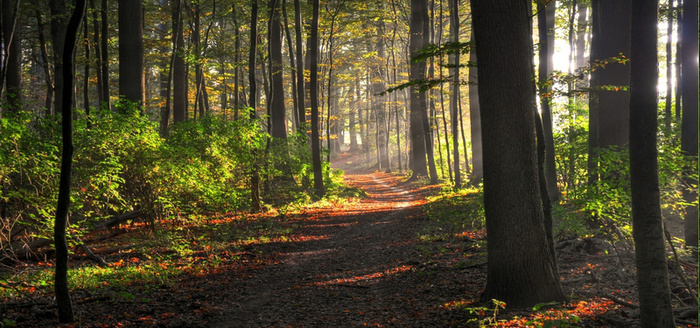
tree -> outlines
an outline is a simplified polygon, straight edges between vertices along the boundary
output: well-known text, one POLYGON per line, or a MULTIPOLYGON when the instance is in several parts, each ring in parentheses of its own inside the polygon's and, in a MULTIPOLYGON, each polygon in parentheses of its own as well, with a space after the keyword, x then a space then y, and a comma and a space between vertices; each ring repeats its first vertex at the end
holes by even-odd
POLYGON ((590 60, 592 64, 590 100, 589 139, 589 174, 592 180, 597 180, 597 157, 600 150, 612 147, 625 147, 629 140, 629 93, 627 89, 629 85, 630 67, 623 58, 629 56, 630 48, 630 26, 631 0, 610 1, 600 0, 592 0, 592 35, 590 60))
POLYGON ((110 106, 109 69, 108 42, 109 41, 108 34, 108 27, 109 25, 107 12, 108 8, 107 4, 107 0, 102 0, 101 3, 101 57, 100 61, 101 63, 101 71, 103 84, 102 97, 103 105, 105 109, 110 109, 111 105, 110 106))
POLYGON ((309 61, 310 61, 310 79, 309 83, 311 110, 311 131, 312 163, 314 174, 314 183, 315 195, 320 198, 324 196, 325 192, 323 180, 323 175, 321 163, 319 134, 318 83, 318 57, 319 47, 318 36, 319 14, 319 0, 313 0, 313 10, 311 26, 311 33, 307 45, 309 61))
POLYGON ((544 136, 545 150, 545 172, 550 202, 556 202, 560 198, 557 182, 557 176, 554 149, 554 144, 552 122, 552 115, 550 105, 551 99, 551 88, 548 82, 548 78, 553 70, 554 40, 554 35, 555 1, 545 3, 537 1, 538 29, 540 42, 539 47, 539 57, 538 78, 540 89, 540 101, 542 113, 542 124, 544 136))
POLYGON ((271 87, 270 111, 271 131, 271 137, 279 139, 286 139, 287 135, 286 124, 286 113, 284 101, 283 67, 282 62, 282 33, 280 16, 280 0, 270 0, 269 43, 269 55, 270 65, 271 87))
MULTIPOLYGON (((424 176, 428 175, 428 170, 426 158, 426 151, 427 137, 425 132, 422 112, 426 112, 426 97, 425 93, 420 91, 419 85, 412 85, 410 92, 410 124, 412 155, 411 168, 415 176, 424 176)), ((428 5, 427 0, 411 0, 410 49, 411 57, 415 57, 424 46, 428 33, 428 5)), ((426 73, 425 63, 420 61, 411 61, 410 68, 410 80, 417 81, 425 79, 426 73)))
POLYGON ((470 117, 472 152, 472 170, 469 183, 472 185, 477 185, 482 182, 483 176, 483 151, 482 134, 478 87, 477 83, 478 79, 478 72, 476 51, 472 50, 469 55, 471 64, 468 72, 469 90, 470 117))
MULTIPOLYGON (((458 117, 458 109, 460 98, 460 77, 459 72, 460 54, 457 50, 453 56, 454 62, 452 88, 452 95, 450 99, 450 113, 452 119, 451 124, 453 143, 454 172, 455 186, 456 188, 460 188, 462 184, 459 155, 459 142, 458 117)), ((449 2, 451 19, 450 20, 450 29, 452 36, 452 40, 455 44, 459 42, 459 0, 452 0, 449 2)))
POLYGON ((59 114, 63 103, 63 89, 64 85, 63 78, 63 67, 64 63, 62 58, 68 15, 67 0, 49 0, 51 19, 50 29, 53 48, 53 56, 52 60, 54 64, 54 92, 55 94, 53 107, 59 114))
MULTIPOLYGON (((683 153, 693 164, 686 168, 684 182, 689 188, 683 190, 685 202, 697 201, 698 197, 697 186, 698 182, 693 173, 697 174, 698 152, 698 66, 698 0, 683 0, 682 37, 683 46, 682 51, 682 120, 681 149, 683 153)), ((695 204, 686 208, 685 221, 685 236, 686 246, 698 247, 698 206, 695 204)))
POLYGON ((296 54, 297 66, 296 64, 297 72, 297 95, 298 109, 299 129, 305 129, 304 125, 306 122, 305 90, 304 83, 304 64, 302 42, 302 22, 300 4, 300 0, 294 0, 295 16, 295 39, 297 56, 296 54))
POLYGON ((85 0, 76 0, 75 7, 67 25, 62 55, 64 62, 62 74, 62 80, 67 87, 63 88, 62 102, 57 109, 62 113, 62 151, 59 190, 54 227, 54 242, 56 254, 55 279, 55 293, 59 319, 60 323, 69 323, 74 321, 74 317, 67 278, 68 264, 68 246, 66 240, 66 228, 68 219, 70 203, 71 174, 73 147, 73 129, 72 125, 73 91, 74 75, 73 71, 74 53, 78 30, 85 10, 85 0))
MULTIPOLYGON (((249 99, 250 116, 251 120, 256 119, 256 98, 257 86, 255 70, 256 66, 257 32, 257 27, 258 5, 257 0, 252 0, 251 13, 249 61, 249 99)), ((251 206, 254 212, 262 210, 262 205, 260 197, 260 179, 258 167, 253 167, 251 174, 251 206)))
POLYGON ((143 5, 141 0, 120 0, 119 5, 118 19, 119 31, 119 92, 125 99, 143 106, 145 99, 144 53, 143 42, 143 5))
POLYGON ((9 111, 16 111, 21 108, 21 43, 19 39, 18 26, 17 22, 19 14, 19 0, 6 0, 2 2, 2 35, 2 41, 6 54, 0 58, 1 62, 0 67, 2 73, 0 76, 0 92, 4 81, 5 86, 5 98, 9 111))
POLYGON ((630 126, 629 145, 632 206, 633 235, 635 246, 635 260, 637 268, 637 278, 640 302, 640 322, 642 327, 656 328, 675 327, 671 303, 661 211, 656 141, 657 127, 657 86, 658 82, 657 69, 657 28, 658 0, 640 0, 633 2, 631 24, 631 54, 630 126))
POLYGON ((173 30, 173 56, 171 68, 172 72, 173 96, 173 123, 177 123, 185 120, 187 116, 187 80, 183 49, 184 49, 184 37, 183 33, 184 27, 182 13, 182 0, 174 0, 171 2, 172 8, 173 30))
POLYGON ((488 261, 487 284, 481 299, 497 299, 515 307, 530 306, 541 302, 560 301, 565 299, 554 262, 554 256, 548 246, 538 179, 535 131, 535 96, 531 77, 532 71, 531 9, 529 0, 476 0, 472 2, 473 23, 476 52, 479 59, 479 95, 483 141, 484 179, 484 202, 486 218, 488 261))

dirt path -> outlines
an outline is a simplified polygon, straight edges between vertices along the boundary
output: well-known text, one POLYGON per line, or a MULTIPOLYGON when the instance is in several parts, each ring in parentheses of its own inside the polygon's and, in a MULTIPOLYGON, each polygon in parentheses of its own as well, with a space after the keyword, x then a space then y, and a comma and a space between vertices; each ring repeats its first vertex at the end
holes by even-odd
MULTIPOLYGON (((425 201, 420 191, 412 191, 400 185, 399 177, 384 173, 346 174, 346 181, 351 186, 359 187, 367 192, 367 197, 356 203, 341 205, 323 210, 313 215, 291 220, 299 237, 291 243, 271 245, 274 249, 265 249, 266 254, 278 254, 271 263, 246 274, 251 278, 236 283, 238 295, 232 295, 227 307, 210 321, 216 327, 342 327, 365 326, 425 326, 439 317, 425 315, 446 300, 441 295, 454 292, 453 288, 443 293, 435 283, 437 277, 425 270, 427 266, 438 266, 433 263, 426 264, 425 254, 417 248, 419 234, 425 221, 419 206, 425 201)), ((446 280, 451 281, 454 273, 448 271, 446 280)), ((433 322, 433 326, 444 326, 444 323, 433 322)))
POLYGON ((361 186, 369 195, 360 202, 322 211, 314 219, 295 222, 296 231, 305 238, 282 246, 274 265, 267 266, 256 272, 253 278, 242 283, 241 295, 233 296, 233 309, 212 321, 218 327, 348 326, 353 325, 361 326, 368 318, 385 311, 390 302, 384 300, 383 290, 389 277, 411 269, 419 256, 413 245, 420 229, 420 222, 411 217, 411 206, 419 202, 420 196, 396 186, 397 178, 387 174, 367 174, 363 175, 347 175, 349 185, 361 186))

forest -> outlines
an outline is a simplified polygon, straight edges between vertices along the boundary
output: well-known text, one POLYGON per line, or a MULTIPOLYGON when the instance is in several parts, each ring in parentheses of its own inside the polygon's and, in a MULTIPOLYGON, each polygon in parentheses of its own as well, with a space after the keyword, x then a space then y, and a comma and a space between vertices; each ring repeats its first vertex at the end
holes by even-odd
POLYGON ((0 327, 698 327, 698 0, 147 0, 1 0, 0 19, 0 327))

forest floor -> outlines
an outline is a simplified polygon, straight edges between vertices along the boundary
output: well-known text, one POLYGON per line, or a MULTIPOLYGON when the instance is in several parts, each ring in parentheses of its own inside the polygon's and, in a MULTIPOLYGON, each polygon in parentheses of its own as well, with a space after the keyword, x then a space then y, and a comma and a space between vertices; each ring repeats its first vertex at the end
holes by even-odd
MULTIPOLYGON (((366 191, 366 196, 348 201, 329 202, 285 213, 275 212, 233 220, 222 218, 208 220, 209 230, 192 227, 186 229, 185 251, 170 255, 146 248, 123 247, 117 252, 109 252, 116 244, 92 245, 113 267, 146 271, 152 274, 137 276, 128 282, 108 283, 109 268, 99 272, 103 283, 76 287, 73 296, 78 322, 63 327, 356 327, 538 327, 629 327, 637 325, 638 312, 634 278, 634 256, 628 251, 610 249, 605 241, 593 238, 562 240, 557 245, 559 265, 563 288, 571 298, 569 303, 545 305, 536 310, 504 308, 479 300, 486 278, 486 246, 484 230, 457 230, 431 219, 431 201, 441 187, 406 181, 402 175, 352 169, 362 159, 342 156, 333 167, 346 169, 346 184, 366 191)), ((15 288, 31 292, 32 296, 6 301, 0 313, 5 322, 22 327, 48 327, 57 325, 50 290, 18 284, 15 288)), ((690 305, 689 296, 677 274, 670 272, 679 327, 698 327, 697 308, 690 305)), ((137 243, 158 237, 143 229, 133 229, 119 244, 137 243)), ((697 262, 685 257, 680 264, 697 294, 697 262)), ((51 271, 50 264, 33 263, 33 270, 51 271)), ((87 260, 73 260, 73 266, 92 265, 87 260)), ((0 286, 7 289, 9 282, 0 282, 0 286)))

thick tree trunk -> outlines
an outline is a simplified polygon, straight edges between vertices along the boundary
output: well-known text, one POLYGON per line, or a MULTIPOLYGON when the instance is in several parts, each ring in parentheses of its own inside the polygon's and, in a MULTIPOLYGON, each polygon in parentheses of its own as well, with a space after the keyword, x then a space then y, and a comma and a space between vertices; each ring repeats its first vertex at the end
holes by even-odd
POLYGON ((119 33, 119 92, 124 98, 141 106, 144 105, 145 99, 144 51, 143 42, 143 3, 139 0, 123 0, 119 2, 119 13, 118 17, 119 33))
POLYGON ((535 130, 536 101, 532 81, 531 6, 528 0, 474 0, 472 4, 474 35, 479 63, 479 96, 481 107, 481 123, 483 128, 484 162, 484 202, 486 214, 488 261, 487 284, 481 299, 498 299, 515 308, 529 306, 543 302, 565 300, 552 253, 548 246, 538 176, 535 130), (501 92, 507 86, 509 93, 501 92))
MULTIPOLYGON (((682 103, 682 124, 681 149, 686 158, 692 161, 693 165, 687 167, 684 181, 687 186, 697 186, 698 180, 691 175, 698 172, 698 109, 699 105, 698 96, 698 11, 698 0, 683 0, 682 40, 683 44, 682 53, 682 103)), ((685 232, 686 246, 698 247, 698 205, 686 207, 685 224, 685 232)), ((687 202, 697 201, 698 190, 694 188, 684 189, 684 197, 687 202)))
MULTIPOLYGON (((625 89, 629 86, 630 66, 614 61, 602 67, 595 67, 591 74, 591 87, 590 102, 591 110, 597 113, 591 113, 590 128, 591 134, 598 132, 591 140, 597 141, 597 145, 593 145, 589 151, 589 158, 597 159, 597 150, 613 147, 625 147, 629 140, 629 92, 625 89)), ((595 66, 597 61, 605 60, 612 57, 629 56, 630 50, 630 34, 631 0, 612 1, 598 0, 592 0, 592 13, 596 16, 592 25, 593 37, 591 47, 591 60, 595 66)))
POLYGON ((66 27, 62 56, 64 66, 61 74, 66 87, 63 89, 62 102, 59 108, 62 114, 62 138, 63 144, 62 149, 61 168, 58 199, 54 227, 54 243, 56 250, 55 285, 55 293, 59 319, 60 323, 69 323, 74 321, 74 317, 67 278, 68 266, 68 248, 66 240, 66 229, 70 206, 71 172, 73 149, 73 129, 72 125, 73 91, 74 76, 73 72, 74 50, 78 31, 85 9, 85 0, 77 0, 75 8, 66 27))
POLYGON ((657 89, 658 78, 656 70, 657 64, 657 28, 658 0, 642 0, 634 2, 632 7, 631 28, 631 63, 630 130, 629 141, 633 232, 640 304, 640 327, 651 328, 675 327, 672 309, 668 277, 660 198, 656 141, 657 129, 657 89))
POLYGON ((310 59, 310 81, 309 85, 310 91, 311 113, 311 126, 312 136, 311 140, 312 154, 312 162, 314 173, 314 183, 315 195, 321 199, 325 194, 320 154, 319 125, 318 82, 318 60, 319 44, 318 40, 319 18, 319 0, 313 0, 313 13, 311 27, 311 33, 307 44, 308 50, 308 55, 310 59))

